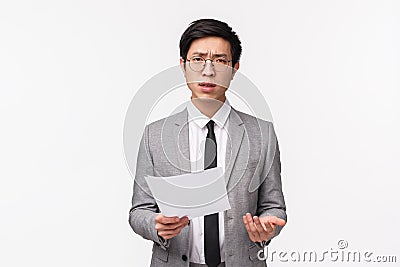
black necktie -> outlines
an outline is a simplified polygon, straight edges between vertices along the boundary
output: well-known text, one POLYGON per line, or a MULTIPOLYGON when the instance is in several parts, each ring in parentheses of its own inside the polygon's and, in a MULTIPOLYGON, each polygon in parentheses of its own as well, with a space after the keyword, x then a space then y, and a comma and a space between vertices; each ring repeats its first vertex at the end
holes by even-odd
MULTIPOLYGON (((204 229, 205 233, 204 237, 205 255, 205 260, 208 267, 215 267, 219 264, 221 260, 220 255, 219 236, 219 232, 218 213, 208 215, 204 216, 204 229)), ((207 124, 208 131, 205 145, 204 162, 204 169, 209 169, 217 167, 217 145, 214 130, 214 121, 210 120, 207 124)))

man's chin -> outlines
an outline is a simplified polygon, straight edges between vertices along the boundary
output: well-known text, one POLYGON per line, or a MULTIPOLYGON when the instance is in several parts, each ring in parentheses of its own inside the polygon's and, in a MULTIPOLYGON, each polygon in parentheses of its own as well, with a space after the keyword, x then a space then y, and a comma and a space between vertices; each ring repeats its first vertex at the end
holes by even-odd
POLYGON ((204 93, 211 93, 215 92, 217 88, 214 86, 215 87, 200 86, 199 87, 200 91, 204 93))
POLYGON ((223 95, 218 95, 206 93, 202 93, 198 94, 192 95, 192 99, 202 100, 200 99, 209 100, 216 100, 221 102, 225 101, 225 96, 223 95))

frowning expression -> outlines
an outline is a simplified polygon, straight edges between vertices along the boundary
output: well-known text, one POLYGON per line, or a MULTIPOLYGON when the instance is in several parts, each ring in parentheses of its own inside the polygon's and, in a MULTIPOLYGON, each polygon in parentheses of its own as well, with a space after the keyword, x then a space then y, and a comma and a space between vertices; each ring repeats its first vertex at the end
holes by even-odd
POLYGON ((186 80, 188 86, 192 93, 192 98, 212 98, 221 101, 225 101, 225 91, 229 88, 230 82, 234 76, 235 72, 239 67, 239 62, 232 66, 232 56, 230 43, 226 40, 220 37, 216 37, 211 36, 197 39, 192 42, 188 51, 186 59, 181 58, 180 61, 186 80))

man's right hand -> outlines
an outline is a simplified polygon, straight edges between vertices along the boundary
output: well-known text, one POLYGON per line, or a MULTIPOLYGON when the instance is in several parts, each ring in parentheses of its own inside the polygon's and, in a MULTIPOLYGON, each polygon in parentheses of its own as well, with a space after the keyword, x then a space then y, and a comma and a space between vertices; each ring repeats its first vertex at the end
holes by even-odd
POLYGON ((155 228, 157 231, 158 235, 165 239, 165 240, 170 239, 173 237, 177 236, 180 232, 189 222, 189 220, 187 216, 180 218, 176 216, 172 217, 167 217, 161 214, 161 213, 156 216, 155 221, 155 228))

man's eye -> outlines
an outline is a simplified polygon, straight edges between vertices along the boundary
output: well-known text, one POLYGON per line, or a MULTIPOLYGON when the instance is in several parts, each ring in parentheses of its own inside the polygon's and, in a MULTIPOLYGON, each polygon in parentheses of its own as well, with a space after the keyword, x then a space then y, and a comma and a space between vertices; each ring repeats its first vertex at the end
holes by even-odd
POLYGON ((228 60, 227 62, 227 59, 223 58, 217 58, 215 61, 216 63, 221 64, 227 64, 228 60))
POLYGON ((205 61, 200 57, 195 57, 190 60, 196 62, 200 62, 205 61))

